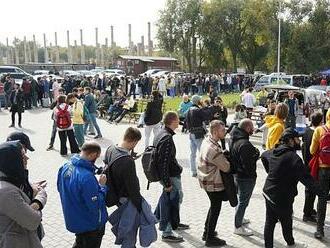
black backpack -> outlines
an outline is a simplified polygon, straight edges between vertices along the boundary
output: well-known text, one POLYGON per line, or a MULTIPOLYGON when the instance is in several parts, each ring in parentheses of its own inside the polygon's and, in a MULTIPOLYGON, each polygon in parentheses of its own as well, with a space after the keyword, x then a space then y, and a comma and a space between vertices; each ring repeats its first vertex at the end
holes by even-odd
POLYGON ((161 180, 160 176, 159 175, 158 163, 159 157, 159 151, 158 153, 159 148, 162 143, 170 138, 170 135, 166 133, 166 134, 162 135, 158 140, 160 140, 152 146, 147 146, 142 156, 141 160, 144 172, 145 175, 148 181, 147 189, 149 189, 150 183, 153 182, 157 182, 161 180))
POLYGON ((105 165, 103 172, 107 177, 107 182, 108 190, 106 196, 106 205, 107 207, 111 207, 119 204, 119 200, 118 192, 113 182, 113 180, 112 165, 119 159, 125 157, 129 157, 131 156, 126 153, 122 153, 118 152, 114 155, 113 153, 116 148, 117 150, 117 146, 113 145, 112 145, 108 147, 103 161, 105 165))

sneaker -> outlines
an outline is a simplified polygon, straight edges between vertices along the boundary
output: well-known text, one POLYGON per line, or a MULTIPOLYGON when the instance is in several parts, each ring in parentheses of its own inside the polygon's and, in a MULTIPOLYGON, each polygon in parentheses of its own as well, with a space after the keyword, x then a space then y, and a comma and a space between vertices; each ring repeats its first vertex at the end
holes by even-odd
POLYGON ((179 222, 177 229, 178 230, 185 230, 190 229, 189 225, 184 224, 180 223, 179 222))
POLYGON ((234 233, 234 234, 242 236, 252 236, 253 234, 253 232, 247 230, 242 226, 238 228, 235 228, 234 233))
POLYGON ((102 135, 97 135, 93 138, 96 139, 102 138, 102 135))
POLYGON ((46 150, 47 151, 53 150, 55 148, 51 145, 50 144, 46 150))
POLYGON ((95 135, 95 133, 93 132, 89 132, 88 135, 95 135))
POLYGON ((245 225, 250 224, 250 220, 248 219, 243 218, 242 225, 245 225))
POLYGON ((216 237, 214 237, 209 239, 205 242, 205 246, 209 247, 224 246, 226 245, 226 241, 216 237))
POLYGON ((9 128, 14 127, 16 126, 13 124, 12 123, 9 127, 9 128))
MULTIPOLYGON (((218 232, 217 231, 213 231, 215 232, 211 235, 209 236, 213 237, 217 237, 218 236, 218 232)), ((206 232, 204 232, 202 236, 202 240, 205 241, 206 241, 206 232)))
POLYGON ((317 239, 321 239, 319 240, 323 239, 324 235, 324 231, 317 231, 314 233, 314 237, 317 239))
POLYGON ((309 247, 305 244, 301 243, 296 243, 292 245, 287 245, 287 247, 298 248, 304 248, 309 247))
POLYGON ((137 128, 143 128, 143 124, 139 124, 141 125, 137 125, 137 128))
POLYGON ((193 173, 192 176, 193 177, 197 178, 195 177, 197 177, 197 173, 193 173))
POLYGON ((171 236, 162 236, 162 241, 166 242, 177 243, 182 242, 184 241, 183 237, 179 236, 169 235, 171 236))
POLYGON ((20 124, 18 124, 19 128, 22 128, 22 125, 20 124))
POLYGON ((312 215, 313 216, 305 216, 304 214, 303 219, 304 220, 302 221, 307 222, 317 223, 317 221, 316 217, 312 215))

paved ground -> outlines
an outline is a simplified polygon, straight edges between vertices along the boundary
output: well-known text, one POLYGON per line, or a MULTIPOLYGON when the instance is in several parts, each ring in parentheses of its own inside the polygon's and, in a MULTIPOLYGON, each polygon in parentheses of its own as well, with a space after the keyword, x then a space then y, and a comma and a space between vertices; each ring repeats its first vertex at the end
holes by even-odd
MULTIPOLYGON (((46 233, 43 244, 47 248, 68 248, 73 244, 74 235, 66 231, 58 194, 56 188, 56 177, 58 169, 65 160, 59 155, 58 150, 46 152, 46 148, 49 142, 51 126, 50 111, 45 109, 39 109, 25 112, 23 116, 23 131, 29 135, 36 150, 34 153, 30 153, 29 167, 32 180, 47 180, 48 202, 43 212, 43 221, 46 233)), ((201 241, 205 218, 209 207, 209 202, 204 191, 200 189, 197 180, 189 176, 189 151, 188 136, 179 132, 175 137, 179 161, 184 167, 182 178, 184 193, 184 200, 181 212, 182 222, 190 224, 191 229, 180 233, 186 241, 180 244, 166 244, 160 240, 151 246, 155 248, 162 247, 203 247, 205 243, 201 241)), ((251 220, 250 229, 254 231, 255 235, 248 238, 239 237, 233 234, 233 218, 234 210, 228 203, 224 203, 218 223, 217 229, 219 236, 227 241, 228 247, 263 247, 263 230, 265 215, 264 199, 260 193, 266 176, 261 164, 259 162, 257 184, 245 217, 251 220)), ((297 242, 308 244, 308 246, 317 248, 330 247, 330 203, 328 206, 326 235, 328 239, 323 242, 314 239, 313 234, 315 227, 301 221, 302 217, 303 199, 304 188, 299 184, 299 195, 296 199, 294 206, 294 235, 297 242)), ((100 142, 104 150, 112 142, 118 142, 125 129, 128 125, 124 124, 116 126, 110 125, 102 120, 98 120, 104 137, 100 142)), ((158 184, 152 184, 150 190, 146 190, 146 180, 143 174, 140 161, 137 164, 142 194, 154 208, 160 194, 161 188, 158 184)), ((8 112, 0 112, 0 140, 4 140, 8 133, 14 130, 7 128, 10 123, 10 116, 8 112)), ((102 247, 114 247, 114 237, 108 224, 102 247)), ((275 234, 275 247, 285 247, 285 243, 282 237, 281 230, 278 224, 275 234)), ((143 139, 137 149, 138 153, 143 151, 143 139)), ((55 148, 59 149, 59 140, 56 136, 55 148)), ((254 142, 260 146, 260 139, 253 138, 254 142)), ((101 161, 97 162, 101 166, 101 161)), ((114 211, 110 208, 109 212, 114 211)))

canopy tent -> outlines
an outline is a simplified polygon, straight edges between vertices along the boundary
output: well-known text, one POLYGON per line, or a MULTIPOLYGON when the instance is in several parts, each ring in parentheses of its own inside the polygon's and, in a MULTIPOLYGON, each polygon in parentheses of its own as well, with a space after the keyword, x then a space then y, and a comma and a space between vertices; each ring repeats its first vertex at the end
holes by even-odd
POLYGON ((319 73, 326 76, 330 76, 330 69, 326 69, 328 70, 322 71, 319 73))

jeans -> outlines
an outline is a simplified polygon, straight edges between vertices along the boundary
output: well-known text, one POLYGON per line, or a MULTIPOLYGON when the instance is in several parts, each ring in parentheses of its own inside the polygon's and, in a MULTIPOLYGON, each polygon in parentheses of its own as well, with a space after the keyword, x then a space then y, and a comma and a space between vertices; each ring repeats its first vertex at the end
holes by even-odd
POLYGON ((203 86, 201 85, 199 85, 197 86, 198 90, 198 95, 203 95, 203 86))
POLYGON ((70 129, 68 130, 58 131, 61 145, 60 150, 60 154, 63 155, 67 155, 67 149, 66 145, 67 137, 69 140, 71 153, 73 154, 75 153, 79 153, 80 151, 72 129, 70 129))
POLYGON ((271 203, 267 200, 266 201, 266 220, 264 228, 264 232, 265 248, 273 248, 273 239, 275 226, 278 221, 280 221, 282 228, 282 233, 284 238, 288 245, 292 245, 295 243, 294 240, 292 230, 292 215, 293 211, 292 208, 292 204, 290 207, 281 209, 277 207, 271 203))
POLYGON ((238 205, 236 206, 235 215, 235 227, 238 228, 242 226, 243 219, 244 217, 245 211, 248 205, 254 189, 256 183, 256 179, 244 179, 236 177, 235 179, 237 184, 238 192, 238 205))
POLYGON ((57 126, 55 121, 53 121, 52 131, 51 136, 51 138, 49 146, 53 146, 54 144, 57 131, 57 126))
POLYGON ((205 223, 204 233, 205 233, 206 240, 210 239, 214 237, 214 234, 217 223, 221 208, 223 199, 224 199, 225 193, 224 191, 210 192, 206 192, 210 201, 210 206, 205 223))
POLYGON ((11 106, 10 99, 10 94, 5 94, 5 107, 6 109, 11 106))
POLYGON ((303 213, 304 211, 304 216, 309 217, 311 217, 313 214, 315 198, 316 198, 316 195, 313 193, 307 188, 305 188, 305 199, 303 213))
POLYGON ((90 113, 89 118, 89 122, 88 122, 84 124, 84 133, 85 135, 88 127, 89 126, 92 124, 95 128, 97 132, 98 137, 99 136, 102 136, 100 129, 97 123, 96 117, 96 113, 90 113))
POLYGON ((154 125, 146 125, 145 128, 145 147, 148 147, 149 146, 149 142, 151 133, 152 130, 155 138, 156 134, 157 135, 160 130, 161 126, 161 125, 162 124, 158 123, 154 125))
POLYGON ((15 125, 15 114, 17 113, 18 115, 18 125, 21 125, 22 117, 22 113, 21 112, 13 112, 11 113, 12 125, 15 125))
MULTIPOLYGON (((183 198, 183 193, 182 189, 181 176, 176 176, 178 177, 170 177, 172 188, 172 192, 171 190, 170 196, 178 191, 179 193, 180 198, 179 200, 179 204, 182 204, 183 198)), ((172 223, 168 223, 165 231, 163 231, 162 236, 166 237, 169 236, 173 235, 173 230, 171 224, 172 223)), ((164 186, 163 182, 160 183, 164 186)))
POLYGON ((112 121, 116 119, 121 113, 123 110, 123 108, 112 105, 113 106, 110 106, 108 111, 109 115, 109 120, 112 121))
POLYGON ((78 144, 79 146, 79 148, 80 146, 81 148, 84 143, 84 124, 73 124, 74 129, 74 133, 78 144))
POLYGON ((197 174, 196 163, 196 158, 197 150, 200 151, 201 143, 202 145, 203 138, 197 139, 195 138, 195 134, 190 133, 189 135, 190 143, 190 152, 191 150, 190 159, 190 167, 192 175, 197 174))
POLYGON ((77 234, 76 235, 75 244, 74 242, 73 248, 99 248, 101 247, 102 239, 104 235, 104 229, 100 230, 93 231, 77 234))
POLYGON ((324 223, 327 209, 327 200, 330 189, 330 168, 319 168, 319 182, 320 186, 324 192, 325 193, 323 197, 321 196, 318 197, 317 212, 317 231, 323 231, 324 227, 324 223))

